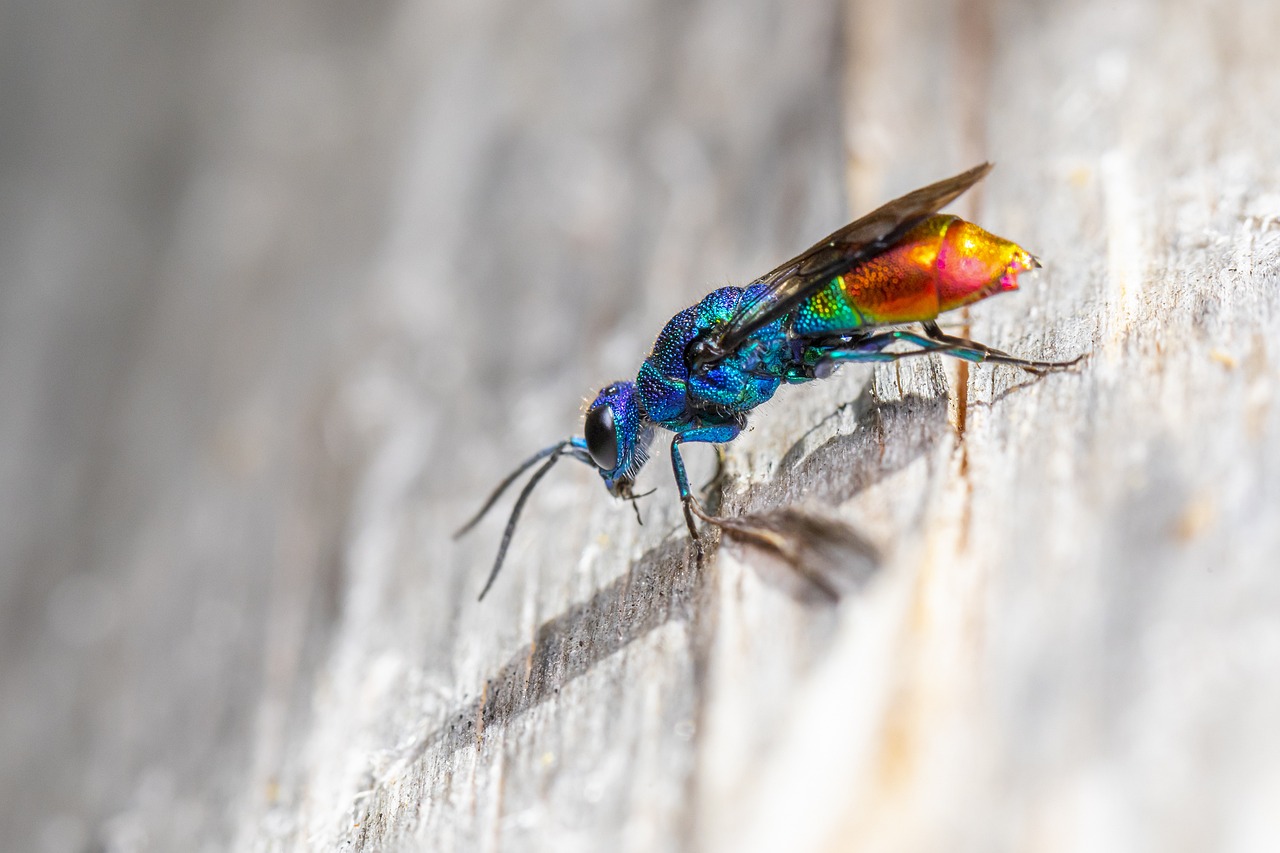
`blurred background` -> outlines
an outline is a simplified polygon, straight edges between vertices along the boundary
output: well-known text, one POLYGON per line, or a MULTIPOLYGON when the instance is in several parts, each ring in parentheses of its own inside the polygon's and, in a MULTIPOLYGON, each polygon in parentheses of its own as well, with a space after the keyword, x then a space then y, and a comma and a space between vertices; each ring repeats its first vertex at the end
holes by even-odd
MULTIPOLYGON (((457 598, 471 599, 496 540, 490 528, 460 561, 446 535, 516 459, 577 428, 581 398, 611 379, 631 375, 663 321, 711 287, 756 274, 845 215, 839 93, 841 32, 834 2, 438 2, 203 4, 118 0, 89 5, 55 0, 0 8, 0 645, 0 824, 9 850, 224 849, 248 823, 244 800, 271 801, 279 767, 306 728, 317 666, 329 652, 354 548, 395 496, 412 493, 435 564, 412 584, 431 603, 415 636, 398 639, 430 660, 445 658, 457 598)), ((590 472, 561 473, 587 491, 590 472)))
POLYGON ((313 850, 1269 850, 1280 833, 1279 626, 1280 408, 1275 405, 1280 252, 1280 5, 1268 0, 1146 2, 609 0, 160 3, 153 0, 16 0, 0 11, 0 847, 23 851, 313 850), (580 466, 559 466, 531 501, 504 574, 482 606, 474 603, 501 533, 501 518, 455 544, 449 535, 520 458, 580 429, 581 404, 608 381, 632 376, 664 321, 717 285, 747 281, 874 204, 987 159, 1000 167, 956 207, 1047 260, 1023 291, 953 318, 976 338, 1028 356, 1090 356, 1080 370, 1039 380, 928 359, 856 371, 781 396, 730 449, 726 507, 752 511, 810 500, 858 525, 887 555, 876 582, 840 607, 814 608, 762 583, 743 552, 722 548, 703 574, 691 565, 665 459, 649 466, 643 529, 580 466))

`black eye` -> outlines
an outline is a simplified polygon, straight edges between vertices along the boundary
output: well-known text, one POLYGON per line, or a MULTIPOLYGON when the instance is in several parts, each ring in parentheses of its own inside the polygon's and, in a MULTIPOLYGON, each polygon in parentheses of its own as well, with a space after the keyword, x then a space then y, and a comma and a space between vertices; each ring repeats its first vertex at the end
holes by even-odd
POLYGON ((589 411, 585 417, 584 431, 589 454, 598 466, 605 471, 612 471, 617 466, 617 446, 612 407, 607 403, 589 411))

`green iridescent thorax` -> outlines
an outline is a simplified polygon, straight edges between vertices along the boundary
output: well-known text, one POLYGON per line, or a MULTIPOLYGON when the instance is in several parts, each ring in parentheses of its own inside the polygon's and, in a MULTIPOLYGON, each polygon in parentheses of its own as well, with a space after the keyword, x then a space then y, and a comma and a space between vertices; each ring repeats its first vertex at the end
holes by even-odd
POLYGON ((793 322, 793 330, 800 335, 819 335, 877 325, 888 325, 931 320, 941 313, 977 301, 995 293, 1017 288, 1017 273, 1039 266, 1031 255, 1017 245, 954 216, 936 214, 908 231, 895 245, 839 277, 800 306, 793 322))

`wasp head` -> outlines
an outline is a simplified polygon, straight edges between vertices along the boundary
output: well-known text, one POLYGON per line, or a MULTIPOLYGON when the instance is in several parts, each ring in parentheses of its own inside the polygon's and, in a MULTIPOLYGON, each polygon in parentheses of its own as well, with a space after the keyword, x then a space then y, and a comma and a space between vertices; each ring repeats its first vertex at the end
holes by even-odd
POLYGON ((611 494, 623 498, 632 498, 632 487, 636 475, 647 459, 649 445, 654 432, 646 417, 634 382, 616 382, 602 389, 588 408, 584 422, 584 435, 588 453, 598 469, 611 494))

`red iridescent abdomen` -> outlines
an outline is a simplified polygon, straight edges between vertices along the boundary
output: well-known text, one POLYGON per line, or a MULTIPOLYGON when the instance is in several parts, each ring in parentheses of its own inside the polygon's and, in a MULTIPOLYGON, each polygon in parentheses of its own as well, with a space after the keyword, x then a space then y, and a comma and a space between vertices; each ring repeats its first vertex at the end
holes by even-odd
POLYGON ((874 325, 888 325, 931 320, 941 313, 1001 292, 1016 289, 1018 273, 1039 266, 1031 255, 1015 244, 994 235, 977 226, 950 215, 936 215, 925 220, 906 233, 895 245, 836 279, 800 306, 793 320, 793 332, 802 335, 820 335, 874 325))

